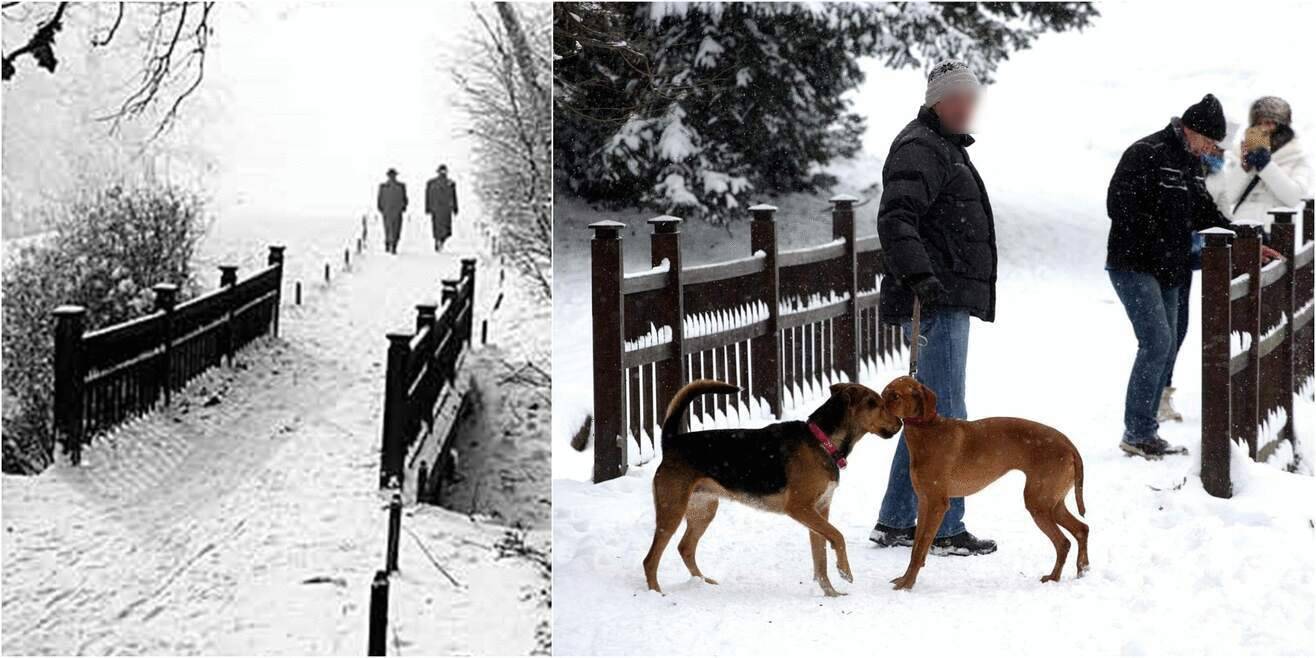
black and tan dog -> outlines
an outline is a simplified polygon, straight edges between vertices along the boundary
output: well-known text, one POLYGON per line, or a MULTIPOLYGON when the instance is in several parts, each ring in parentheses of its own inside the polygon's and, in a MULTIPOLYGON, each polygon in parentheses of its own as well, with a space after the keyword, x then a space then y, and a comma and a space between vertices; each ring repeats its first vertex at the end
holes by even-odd
POLYGON ((804 421, 783 422, 756 429, 736 429, 678 433, 685 410, 695 396, 710 393, 733 394, 741 389, 720 381, 698 380, 682 388, 670 402, 662 429, 662 460, 653 477, 656 527, 652 545, 643 563, 649 589, 661 592, 656 575, 662 553, 684 518, 688 527, 677 548, 691 575, 715 583, 703 575, 696 563, 697 544, 716 514, 720 498, 729 498, 766 511, 786 514, 809 529, 815 579, 828 597, 839 595, 828 578, 824 540, 836 551, 838 571, 845 580, 853 582, 843 536, 828 520, 831 499, 845 461, 856 443, 869 432, 889 439, 901 429, 900 419, 888 412, 879 393, 858 384, 838 384, 831 387, 831 397, 804 421))

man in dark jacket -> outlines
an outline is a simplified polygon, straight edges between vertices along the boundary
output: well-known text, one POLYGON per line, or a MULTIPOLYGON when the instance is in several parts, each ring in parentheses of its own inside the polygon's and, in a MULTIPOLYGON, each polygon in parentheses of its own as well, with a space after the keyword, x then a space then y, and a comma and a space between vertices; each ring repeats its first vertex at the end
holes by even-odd
MULTIPOLYGON (((921 302, 920 329, 926 344, 921 347, 917 379, 937 395, 937 414, 954 418, 966 419, 965 380, 970 316, 992 322, 995 313, 997 262, 993 216, 987 191, 966 150, 975 140, 968 134, 979 91, 979 81, 963 62, 950 61, 936 65, 929 73, 924 106, 894 140, 883 169, 883 191, 878 219, 878 232, 885 260, 886 276, 882 279, 880 313, 885 322, 902 323, 908 338, 915 294, 921 302)), ((902 436, 898 442, 877 524, 869 538, 880 546, 912 546, 917 513, 917 498, 910 480, 908 451, 902 436)), ((956 497, 944 517, 932 549, 935 554, 974 555, 994 552, 996 542, 976 538, 963 526, 964 500, 956 497)))
POLYGON ((444 243, 452 234, 452 220, 454 215, 458 214, 457 194, 455 187, 455 182, 448 178, 448 170, 446 165, 439 165, 437 177, 428 181, 426 186, 425 209, 426 213, 430 215, 436 251, 441 251, 444 243))
MULTIPOLYGON (((1179 287, 1187 284, 1191 276, 1192 235, 1195 230, 1230 226, 1206 190, 1200 157, 1212 152, 1226 135, 1226 122, 1220 102, 1210 93, 1162 129, 1135 142, 1123 154, 1108 187, 1107 208, 1111 223, 1106 270, 1131 322, 1138 342, 1138 350, 1126 389, 1123 433, 1120 446, 1123 451, 1150 459, 1188 452, 1181 446, 1172 446, 1158 435, 1158 408, 1167 373, 1173 366, 1179 311, 1179 287)), ((1262 250, 1265 259, 1278 255, 1268 248, 1262 250)))
POLYGON ((403 218, 403 214, 407 207, 408 201, 405 185, 397 179, 398 172, 391 168, 386 172, 387 180, 379 186, 377 198, 377 208, 383 218, 386 253, 396 254, 403 218))

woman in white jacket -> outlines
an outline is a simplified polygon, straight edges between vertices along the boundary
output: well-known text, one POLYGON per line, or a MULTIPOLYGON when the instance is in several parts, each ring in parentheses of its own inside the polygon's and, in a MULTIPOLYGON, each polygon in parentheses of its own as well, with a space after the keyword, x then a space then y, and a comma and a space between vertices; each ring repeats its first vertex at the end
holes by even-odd
POLYGON ((1238 161, 1230 158, 1225 173, 1223 194, 1218 198, 1222 212, 1235 221, 1260 221, 1268 231, 1273 218, 1267 212, 1275 207, 1297 207, 1313 188, 1313 169, 1301 144, 1291 127, 1291 108, 1287 102, 1278 97, 1268 96, 1255 100, 1248 115, 1250 126, 1243 141, 1238 161))

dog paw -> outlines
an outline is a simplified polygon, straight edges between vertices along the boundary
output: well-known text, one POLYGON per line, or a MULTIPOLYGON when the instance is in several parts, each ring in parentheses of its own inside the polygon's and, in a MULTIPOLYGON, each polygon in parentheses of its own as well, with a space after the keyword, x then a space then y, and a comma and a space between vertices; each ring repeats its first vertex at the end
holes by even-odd
POLYGON ((713 585, 718 585, 718 581, 714 579, 707 577, 702 577, 702 579, 706 584, 713 585))
POLYGON ((903 575, 890 581, 894 586, 894 590, 910 590, 914 587, 915 580, 914 578, 903 575))
POLYGON ((849 583, 853 583, 854 579, 852 574, 848 566, 842 567, 838 566, 838 573, 845 581, 849 583))
POLYGON ((1050 574, 1046 574, 1040 578, 1040 582, 1044 583, 1049 582, 1059 582, 1060 578, 1050 574))
POLYGON ((824 592, 825 596, 829 598, 834 598, 849 595, 845 592, 841 592, 830 587, 825 587, 824 592))

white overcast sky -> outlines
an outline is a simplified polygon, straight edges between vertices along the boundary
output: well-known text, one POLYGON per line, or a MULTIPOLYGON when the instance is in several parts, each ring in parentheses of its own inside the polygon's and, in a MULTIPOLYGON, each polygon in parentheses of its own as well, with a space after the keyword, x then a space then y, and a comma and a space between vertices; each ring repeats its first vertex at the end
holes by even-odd
POLYGON ((448 162, 459 180, 466 174, 467 146, 458 136, 449 65, 467 37, 479 29, 469 4, 460 2, 296 2, 265 2, 240 5, 221 4, 212 49, 208 55, 207 92, 217 99, 216 125, 206 131, 209 149, 220 166, 213 188, 218 214, 282 216, 329 213, 359 213, 373 210, 375 187, 389 166, 398 168, 415 197, 441 161, 448 162))

